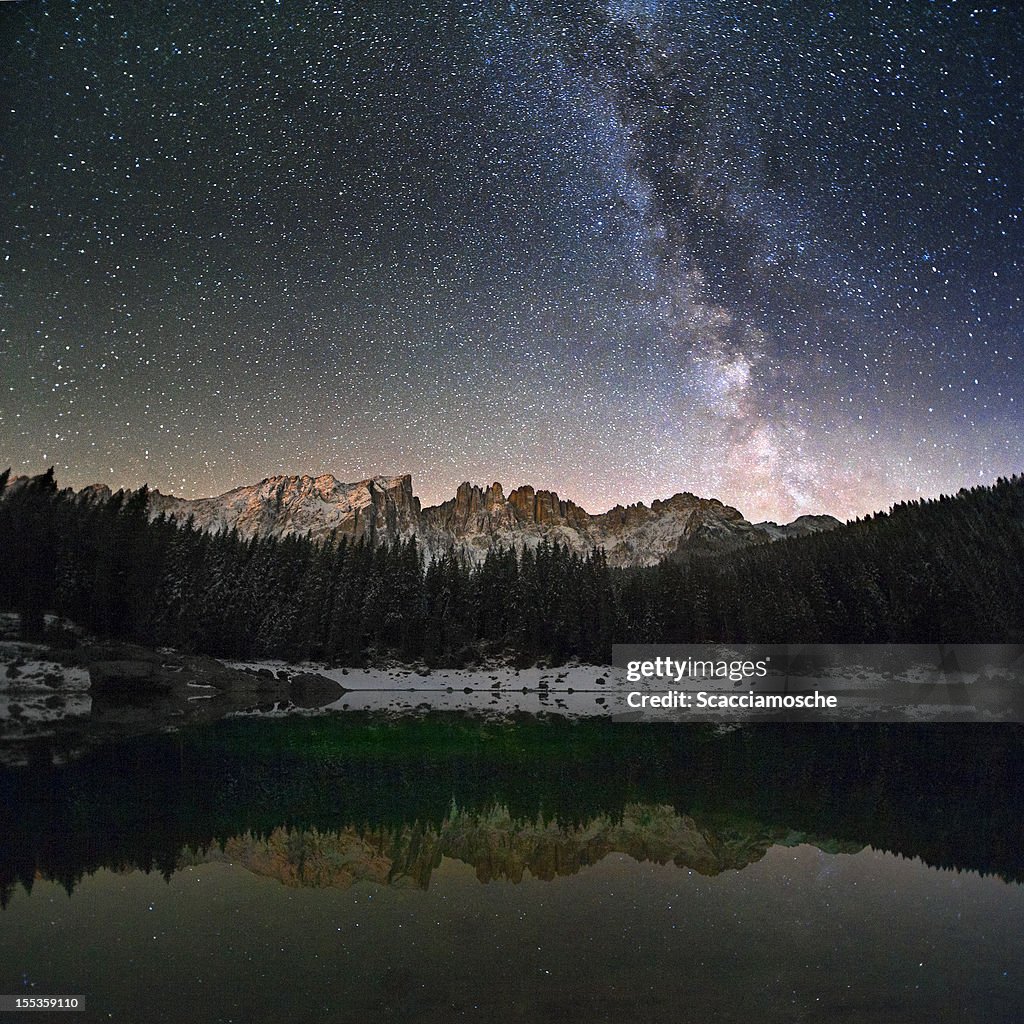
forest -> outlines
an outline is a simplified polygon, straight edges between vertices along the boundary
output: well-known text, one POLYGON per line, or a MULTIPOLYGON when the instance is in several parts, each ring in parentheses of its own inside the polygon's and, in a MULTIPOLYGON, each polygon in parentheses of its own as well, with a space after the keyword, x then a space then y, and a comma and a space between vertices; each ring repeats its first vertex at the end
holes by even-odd
POLYGON ((275 658, 355 665, 390 660, 455 668, 499 659, 522 665, 575 658, 595 664, 610 662, 612 643, 746 642, 750 643, 1023 642, 1024 626, 1024 477, 1016 476, 935 499, 906 502, 831 531, 718 553, 699 550, 645 569, 610 568, 601 549, 582 556, 553 543, 522 551, 493 550, 477 565, 450 555, 428 562, 413 538, 391 545, 337 536, 321 542, 298 537, 241 537, 236 531, 214 534, 147 513, 148 491, 118 492, 109 501, 88 501, 58 487, 53 470, 8 488, 9 471, 0 478, 0 609, 18 611, 24 639, 42 639, 47 612, 63 617, 94 635, 230 658, 275 658))

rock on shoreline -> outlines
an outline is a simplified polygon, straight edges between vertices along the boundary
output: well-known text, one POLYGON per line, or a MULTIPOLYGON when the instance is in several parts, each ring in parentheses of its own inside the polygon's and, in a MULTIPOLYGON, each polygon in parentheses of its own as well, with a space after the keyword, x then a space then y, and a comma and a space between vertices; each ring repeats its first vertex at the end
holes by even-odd
POLYGON ((347 691, 340 683, 306 669, 270 671, 229 667, 211 657, 112 641, 79 640, 65 644, 29 644, 12 640, 0 643, 0 738, 29 738, 42 732, 87 730, 92 736, 108 737, 215 721, 235 712, 274 708, 316 708, 335 702, 347 691))

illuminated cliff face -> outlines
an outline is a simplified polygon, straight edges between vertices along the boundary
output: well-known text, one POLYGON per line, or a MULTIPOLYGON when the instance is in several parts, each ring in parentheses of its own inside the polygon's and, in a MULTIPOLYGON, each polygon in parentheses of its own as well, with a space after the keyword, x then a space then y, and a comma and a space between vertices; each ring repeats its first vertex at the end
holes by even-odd
MULTIPOLYGON (((481 815, 454 810, 439 827, 411 825, 395 829, 348 829, 329 831, 276 828, 263 839, 246 832, 200 854, 183 856, 179 866, 223 860, 291 886, 346 888, 359 881, 425 888, 444 857, 472 865, 481 883, 499 879, 518 883, 527 877, 545 880, 572 875, 614 853, 625 854, 638 862, 669 863, 709 876, 744 867, 761 859, 769 848, 783 840, 800 841, 806 838, 763 828, 716 832, 665 805, 629 804, 618 821, 605 815, 577 825, 512 818, 506 808, 496 807, 481 815)), ((855 852, 863 847, 847 843, 840 852, 855 852)))
MULTIPOLYGON (((603 547, 612 566, 648 566, 691 545, 714 548, 727 548, 829 529, 839 524, 831 516, 803 516, 788 525, 749 522, 738 510, 713 499, 682 492, 664 500, 615 507, 594 515, 554 492, 521 485, 506 495, 500 482, 483 488, 467 482, 460 485, 454 498, 425 509, 413 492, 412 476, 378 477, 346 484, 327 474, 319 476, 277 476, 212 497, 188 500, 152 491, 149 498, 150 516, 166 515, 182 523, 190 519, 197 528, 217 532, 236 529, 245 537, 303 535, 321 539, 332 535, 392 541, 415 537, 429 559, 453 551, 478 562, 493 548, 532 548, 547 540, 581 553, 603 547)), ((111 491, 99 485, 80 491, 83 501, 104 501, 111 491)))

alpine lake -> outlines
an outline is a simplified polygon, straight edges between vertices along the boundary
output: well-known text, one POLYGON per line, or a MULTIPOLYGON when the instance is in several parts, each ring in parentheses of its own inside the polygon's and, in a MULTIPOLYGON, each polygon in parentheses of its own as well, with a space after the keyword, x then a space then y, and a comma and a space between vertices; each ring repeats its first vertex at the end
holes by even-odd
MULTIPOLYGON (((1003 725, 654 724, 619 721, 553 685, 496 708, 493 677, 439 689, 441 700, 354 697, 324 710, 270 706, 167 728, 165 723, 93 735, 88 700, 44 721, 45 728, 9 730, 0 783, 0 993, 21 997, 78 994, 86 1009, 59 1019, 135 1022, 589 1022, 842 1022, 1019 1024, 1024 1016, 1024 729, 1003 725)), ((32 1011, 8 1019, 53 1020, 58 1014, 32 1011)))

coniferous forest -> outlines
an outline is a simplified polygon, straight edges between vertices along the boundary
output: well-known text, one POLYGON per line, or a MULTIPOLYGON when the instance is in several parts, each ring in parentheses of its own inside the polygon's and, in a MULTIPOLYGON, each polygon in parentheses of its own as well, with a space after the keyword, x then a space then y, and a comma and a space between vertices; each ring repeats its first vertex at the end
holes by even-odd
POLYGON ((19 612, 25 639, 41 638, 45 613, 55 613, 100 636, 239 659, 265 657, 353 664, 385 658, 443 666, 464 666, 488 658, 510 658, 521 664, 574 657, 597 664, 610 660, 612 643, 727 642, 756 643, 1023 642, 1024 629, 1024 478, 1017 476, 939 499, 909 502, 828 532, 720 553, 698 552, 644 569, 611 568, 599 549, 583 557, 555 544, 524 551, 492 551, 479 566, 449 556, 427 563, 413 538, 391 546, 338 537, 317 542, 298 537, 245 539, 235 532, 212 534, 147 514, 147 491, 119 492, 106 502, 84 501, 69 490, 59 490, 52 471, 5 491, 8 474, 0 475, 0 608, 19 612))

